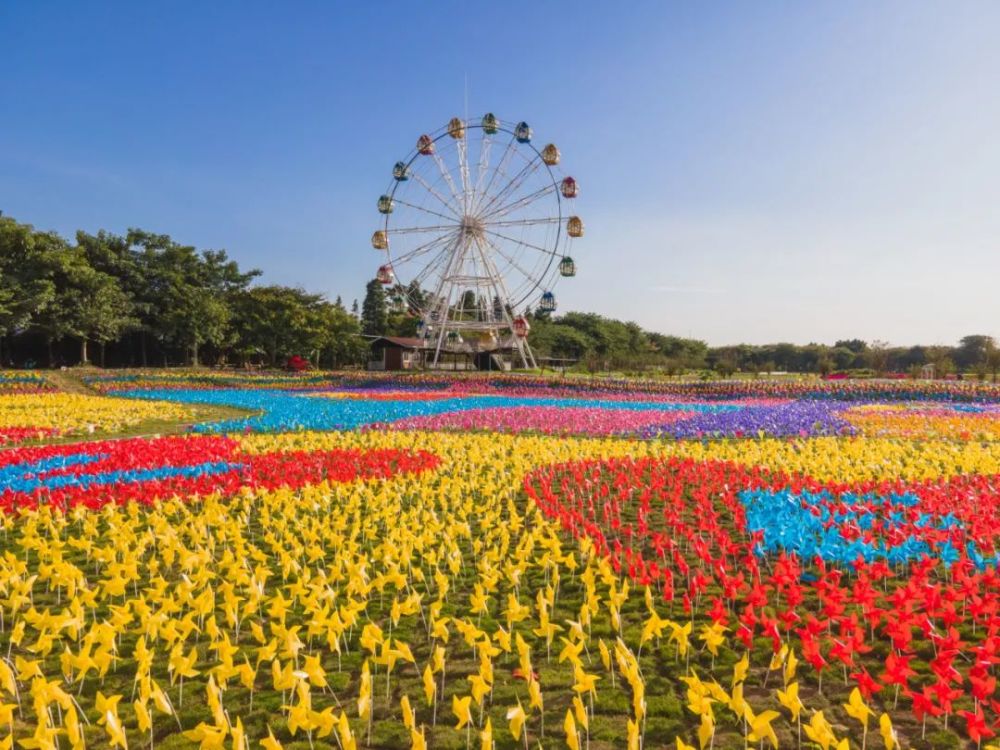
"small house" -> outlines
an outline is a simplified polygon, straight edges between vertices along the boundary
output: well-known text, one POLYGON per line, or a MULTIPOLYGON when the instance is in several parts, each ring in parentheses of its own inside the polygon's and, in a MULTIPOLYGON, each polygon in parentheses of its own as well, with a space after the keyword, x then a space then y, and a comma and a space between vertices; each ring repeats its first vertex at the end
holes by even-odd
POLYGON ((423 347, 425 342, 419 338, 382 336, 373 338, 369 343, 370 349, 367 370, 381 370, 392 371, 418 369, 422 366, 423 347))

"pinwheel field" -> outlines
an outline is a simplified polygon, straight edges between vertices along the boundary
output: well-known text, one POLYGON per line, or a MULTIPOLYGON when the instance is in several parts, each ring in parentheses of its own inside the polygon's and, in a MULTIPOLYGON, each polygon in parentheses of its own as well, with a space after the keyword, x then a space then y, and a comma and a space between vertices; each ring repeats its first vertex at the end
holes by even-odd
POLYGON ((537 748, 986 748, 1000 731, 996 668, 1000 660, 1000 387, 956 381, 787 381, 678 382, 426 375, 251 375, 133 371, 89 377, 85 393, 68 393, 41 374, 0 373, 0 748, 537 748))

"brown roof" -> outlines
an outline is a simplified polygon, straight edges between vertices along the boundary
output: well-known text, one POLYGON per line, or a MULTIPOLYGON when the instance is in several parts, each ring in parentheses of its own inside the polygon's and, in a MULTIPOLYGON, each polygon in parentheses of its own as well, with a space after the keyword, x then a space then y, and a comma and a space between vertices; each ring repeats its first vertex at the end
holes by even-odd
POLYGON ((419 338, 385 336, 381 336, 373 339, 371 343, 382 341, 388 342, 404 348, 417 349, 423 348, 425 343, 423 339, 419 338))

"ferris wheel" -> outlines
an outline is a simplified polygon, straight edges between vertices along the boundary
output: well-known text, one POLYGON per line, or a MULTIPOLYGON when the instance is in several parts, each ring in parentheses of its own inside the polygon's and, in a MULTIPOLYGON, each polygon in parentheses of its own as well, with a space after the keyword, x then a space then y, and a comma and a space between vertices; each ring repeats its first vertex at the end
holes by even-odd
POLYGON ((437 132, 420 135, 412 152, 393 166, 391 184, 376 204, 385 221, 372 237, 372 247, 386 255, 375 276, 387 289, 391 308, 417 317, 417 334, 423 339, 426 362, 435 367, 445 352, 489 357, 508 354, 523 367, 537 366, 527 341, 529 308, 551 312, 558 306, 553 289, 556 279, 576 275, 571 243, 584 234, 584 223, 570 208, 580 189, 574 178, 557 173, 561 153, 553 143, 537 147, 528 122, 510 123, 488 114, 475 121, 456 117, 437 132))

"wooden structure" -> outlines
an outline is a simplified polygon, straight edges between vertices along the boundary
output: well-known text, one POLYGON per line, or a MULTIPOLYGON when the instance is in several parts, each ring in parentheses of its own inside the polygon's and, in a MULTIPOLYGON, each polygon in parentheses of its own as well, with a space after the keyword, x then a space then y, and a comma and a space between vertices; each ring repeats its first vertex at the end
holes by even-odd
POLYGON ((373 338, 370 342, 370 353, 367 365, 367 370, 388 370, 392 371, 418 369, 422 366, 425 341, 420 338, 382 336, 373 338))
POLYGON ((513 336, 499 343, 490 343, 475 341, 458 341, 449 344, 440 351, 440 360, 434 364, 435 343, 433 339, 385 336, 376 336, 369 339, 370 351, 367 366, 368 370, 378 370, 393 371, 422 369, 503 371, 510 370, 515 351, 513 336))

